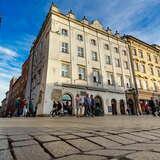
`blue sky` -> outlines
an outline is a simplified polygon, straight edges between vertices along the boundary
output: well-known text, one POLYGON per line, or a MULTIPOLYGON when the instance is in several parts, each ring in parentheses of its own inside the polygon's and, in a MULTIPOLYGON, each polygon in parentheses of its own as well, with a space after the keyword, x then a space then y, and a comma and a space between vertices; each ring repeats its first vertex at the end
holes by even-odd
POLYGON ((17 76, 20 75, 21 70, 21 66, 27 57, 32 43, 35 38, 46 15, 50 6, 51 2, 54 2, 63 13, 67 13, 71 8, 78 19, 81 19, 84 15, 87 16, 90 21, 98 18, 105 27, 109 26, 113 31, 118 30, 122 34, 131 34, 149 43, 153 43, 160 44, 160 0, 94 0, 25 0, 0 0, 0 16, 2 16, 2 23, 0 27, 0 102, 4 97, 5 93, 8 89, 9 85, 9 81, 13 75, 17 76))

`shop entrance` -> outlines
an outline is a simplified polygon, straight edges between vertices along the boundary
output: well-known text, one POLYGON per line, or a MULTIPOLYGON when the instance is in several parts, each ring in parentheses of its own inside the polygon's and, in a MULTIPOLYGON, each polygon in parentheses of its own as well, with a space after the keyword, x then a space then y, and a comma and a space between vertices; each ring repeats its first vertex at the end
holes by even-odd
POLYGON ((112 110, 112 115, 117 115, 117 101, 114 99, 111 100, 112 110))
POLYGON ((103 104, 102 99, 100 96, 96 96, 95 99, 95 115, 98 116, 103 116, 104 114, 103 104))
POLYGON ((125 113, 125 105, 124 100, 120 100, 120 111, 123 116, 125 113))

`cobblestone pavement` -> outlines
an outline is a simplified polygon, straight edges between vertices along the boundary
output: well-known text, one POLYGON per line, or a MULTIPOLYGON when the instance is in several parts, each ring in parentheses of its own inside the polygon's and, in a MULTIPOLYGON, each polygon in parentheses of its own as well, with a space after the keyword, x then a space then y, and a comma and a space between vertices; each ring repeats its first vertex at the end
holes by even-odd
POLYGON ((112 120, 112 124, 104 125, 102 126, 95 123, 100 120, 96 118, 92 119, 88 119, 82 118, 78 120, 80 123, 77 127, 74 126, 77 122, 76 118, 58 118, 54 119, 44 118, 38 118, 33 120, 29 119, 0 119, 0 160, 50 160, 54 159, 61 160, 109 160, 107 159, 116 160, 160 160, 160 126, 158 122, 160 119, 156 119, 152 117, 146 117, 140 118, 134 117, 130 119, 127 117, 122 117, 120 116, 115 118, 112 117, 102 118, 107 124, 107 119, 110 123, 112 120), (113 123, 119 123, 116 121, 121 119, 125 122, 118 127, 113 123), (54 123, 61 121, 65 121, 66 123, 59 125, 62 127, 57 127, 54 123), (138 123, 137 119, 139 119, 139 123, 143 122, 141 126, 136 125, 135 120, 138 123), (27 120, 27 126, 20 126, 26 122, 27 120), (72 120, 73 126, 67 125, 67 123, 71 123, 72 120), (86 125, 81 123, 87 121, 89 123, 86 125), (43 121, 42 125, 39 125, 39 121, 43 121), (49 124, 46 128, 45 123, 49 124), (131 125, 123 125, 129 123, 131 125), (32 124, 28 125, 30 121, 32 124), (21 125, 17 124, 21 122, 21 125))

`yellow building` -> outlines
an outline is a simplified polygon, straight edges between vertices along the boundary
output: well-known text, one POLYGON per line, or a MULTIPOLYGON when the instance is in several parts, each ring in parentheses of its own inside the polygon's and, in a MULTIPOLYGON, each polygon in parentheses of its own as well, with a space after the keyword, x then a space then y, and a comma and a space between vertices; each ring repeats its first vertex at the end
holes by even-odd
POLYGON ((126 36, 127 39, 129 43, 130 52, 131 60, 133 71, 134 79, 136 88, 138 92, 138 99, 139 99, 141 103, 151 99, 152 96, 156 101, 156 99, 160 99, 160 50, 156 46, 148 44, 132 36, 126 36))

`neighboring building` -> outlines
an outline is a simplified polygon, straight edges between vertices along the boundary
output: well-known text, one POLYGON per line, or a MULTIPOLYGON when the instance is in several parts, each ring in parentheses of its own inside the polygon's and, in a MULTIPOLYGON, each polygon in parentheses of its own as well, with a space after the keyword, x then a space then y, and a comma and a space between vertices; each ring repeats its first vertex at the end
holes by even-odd
POLYGON ((28 76, 29 63, 29 59, 27 59, 22 66, 22 73, 21 75, 18 79, 14 77, 11 79, 10 84, 8 96, 7 108, 7 112, 12 111, 10 112, 14 112, 15 110, 15 102, 16 98, 21 97, 19 98, 23 98, 21 99, 25 98, 26 87, 28 76))
POLYGON ((84 17, 82 21, 77 20, 71 11, 66 15, 62 14, 55 5, 52 5, 44 23, 36 40, 35 40, 30 52, 29 63, 30 66, 27 87, 26 97, 33 102, 33 105, 38 107, 38 115, 45 114, 49 114, 52 109, 53 101, 61 99, 65 104, 67 100, 73 108, 73 114, 75 103, 74 99, 77 93, 83 96, 87 93, 92 94, 96 97, 96 101, 101 107, 102 114, 106 114, 113 111, 119 114, 124 114, 126 110, 126 97, 125 92, 129 89, 134 87, 134 85, 129 52, 128 43, 125 39, 121 38, 118 32, 112 35, 112 31, 108 27, 106 31, 97 19, 91 23, 84 17))
POLYGON ((159 46, 155 45, 150 45, 132 36, 126 36, 126 37, 128 40, 130 46, 131 54, 131 58, 133 65, 133 72, 135 79, 136 86, 138 93, 138 98, 141 102, 145 103, 147 101, 151 99, 151 97, 154 97, 154 99, 159 99, 160 97, 160 50, 159 46))
POLYGON ((2 105, 0 109, 0 117, 3 117, 5 115, 6 107, 7 107, 6 98, 4 98, 1 102, 2 105))

